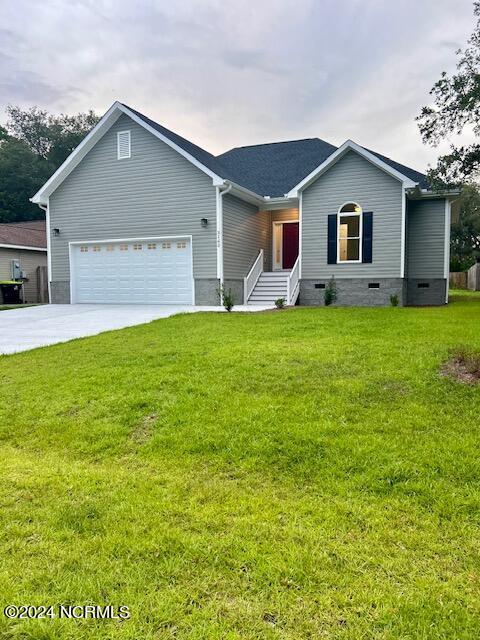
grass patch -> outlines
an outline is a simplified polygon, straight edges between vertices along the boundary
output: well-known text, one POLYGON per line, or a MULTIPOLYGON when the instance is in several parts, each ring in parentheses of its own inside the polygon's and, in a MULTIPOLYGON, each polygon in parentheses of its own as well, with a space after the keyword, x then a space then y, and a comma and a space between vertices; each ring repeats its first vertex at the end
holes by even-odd
POLYGON ((40 305, 29 304, 9 305, 4 305, 0 304, 0 311, 12 310, 13 309, 24 308, 32 306, 38 306, 40 305))
POLYGON ((148 441, 153 436, 154 432, 154 428, 157 418, 156 414, 150 414, 141 418, 139 422, 134 428, 131 434, 131 440, 138 445, 142 445, 148 441))
POLYGON ((480 384, 480 352, 465 346, 461 346, 451 350, 450 358, 444 364, 442 368, 442 374, 451 378, 456 381, 468 384, 480 384))
POLYGON ((0 358, 0 612, 7 603, 129 605, 130 621, 8 620, 0 613, 0 637, 11 639, 253 639, 472 639, 480 636, 480 498, 479 449, 480 387, 460 384, 437 374, 452 349, 463 343, 473 352, 480 350, 480 294, 440 308, 294 309, 284 313, 188 314, 64 344, 0 358))

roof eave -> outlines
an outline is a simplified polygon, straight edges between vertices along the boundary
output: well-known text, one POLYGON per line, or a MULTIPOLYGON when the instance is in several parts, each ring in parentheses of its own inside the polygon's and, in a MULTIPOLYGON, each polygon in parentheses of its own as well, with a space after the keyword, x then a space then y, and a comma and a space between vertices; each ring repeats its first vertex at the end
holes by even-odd
POLYGON ((48 205, 48 198, 108 130, 120 116, 122 113, 127 115, 134 121, 177 152, 202 171, 212 178, 213 185, 218 186, 224 183, 224 179, 204 165, 190 154, 164 135, 155 129, 120 102, 115 101, 97 124, 67 158, 52 176, 29 201, 41 205, 48 205))
POLYGON ((381 160, 379 158, 351 140, 347 140, 334 152, 308 175, 286 194, 289 197, 298 197, 299 193, 309 186, 315 180, 343 157, 350 150, 354 151, 385 172, 403 183, 404 189, 415 188, 418 184, 403 174, 381 160))
POLYGON ((462 190, 459 188, 454 189, 436 190, 426 189, 422 188, 417 185, 417 188, 411 189, 409 194, 415 199, 426 198, 432 199, 433 198, 456 198, 460 196, 462 190))
POLYGON ((5 249, 23 250, 40 251, 47 251, 47 247, 38 247, 27 245, 20 245, 16 244, 4 243, 0 242, 0 248, 5 249))

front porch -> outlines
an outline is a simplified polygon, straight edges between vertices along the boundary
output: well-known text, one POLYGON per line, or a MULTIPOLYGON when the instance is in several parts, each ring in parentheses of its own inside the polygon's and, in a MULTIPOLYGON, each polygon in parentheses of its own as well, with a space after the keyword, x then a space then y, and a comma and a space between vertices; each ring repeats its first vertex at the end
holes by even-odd
POLYGON ((299 216, 298 209, 285 209, 274 211, 260 211, 258 215, 267 215, 269 228, 268 241, 266 250, 261 249, 244 281, 244 300, 247 305, 273 305, 278 298, 283 298, 288 306, 294 304, 298 298, 299 284, 299 216))

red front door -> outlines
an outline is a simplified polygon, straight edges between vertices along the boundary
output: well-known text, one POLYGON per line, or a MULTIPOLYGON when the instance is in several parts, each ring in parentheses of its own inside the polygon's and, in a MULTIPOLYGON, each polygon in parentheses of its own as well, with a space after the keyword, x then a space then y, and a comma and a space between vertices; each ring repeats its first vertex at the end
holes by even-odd
POLYGON ((283 223, 282 254, 282 269, 291 269, 294 265, 299 253, 299 223, 283 223))

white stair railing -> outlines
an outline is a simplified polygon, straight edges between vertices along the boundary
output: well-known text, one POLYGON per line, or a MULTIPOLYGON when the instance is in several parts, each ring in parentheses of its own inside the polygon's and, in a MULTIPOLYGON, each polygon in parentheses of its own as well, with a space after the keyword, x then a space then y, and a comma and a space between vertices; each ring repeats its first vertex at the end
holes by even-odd
POLYGON ((300 285, 299 278, 300 271, 299 267, 300 263, 300 256, 298 256, 296 261, 291 271, 287 277, 287 295, 286 304, 290 306, 295 304, 298 297, 300 285))
POLYGON ((247 304, 249 298, 263 270, 264 256, 263 249, 260 249, 259 253, 248 274, 244 279, 244 304, 247 304))

